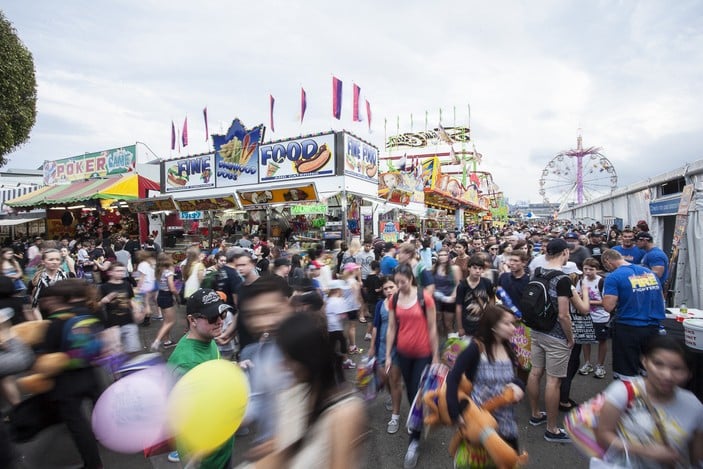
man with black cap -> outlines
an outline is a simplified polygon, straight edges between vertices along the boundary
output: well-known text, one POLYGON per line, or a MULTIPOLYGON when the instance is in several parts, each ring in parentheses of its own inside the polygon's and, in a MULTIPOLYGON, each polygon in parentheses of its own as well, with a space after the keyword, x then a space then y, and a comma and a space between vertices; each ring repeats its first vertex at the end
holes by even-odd
POLYGON ((669 264, 668 256, 659 248, 654 245, 652 235, 648 232, 641 231, 636 236, 637 247, 645 251, 641 264, 655 273, 661 286, 663 286, 668 276, 669 264))
MULTIPOLYGON (((600 263, 601 256, 604 249, 607 249, 607 245, 604 245, 603 238, 603 232, 595 230, 590 233, 589 239, 589 243, 585 247, 590 251, 590 256, 596 259, 600 263)), ((583 266, 578 266, 580 270, 583 266)))
POLYGON ((580 271, 583 267, 583 261, 592 255, 589 249, 581 245, 579 239, 579 233, 571 231, 566 233, 564 237, 569 249, 569 257, 568 261, 574 262, 580 271))
MULTIPOLYGON (((188 332, 178 343, 167 362, 178 375, 183 375, 198 365, 207 361, 219 359, 220 355, 214 338, 220 335, 224 318, 232 307, 223 302, 218 293, 211 289, 199 289, 187 299, 186 309, 188 332)), ((212 453, 201 461, 199 468, 218 468, 229 467, 232 455, 233 437, 231 437, 212 453)), ((172 452, 169 456, 169 461, 179 462, 179 453, 172 452)))
MULTIPOLYGON (((576 290, 567 275, 561 272, 569 257, 569 249, 565 239, 556 238, 549 241, 546 250, 546 265, 538 270, 535 277, 549 277, 549 300, 558 311, 558 317, 554 326, 550 331, 542 332, 533 329, 531 333, 531 350, 532 368, 528 377, 527 390, 531 411, 530 425, 537 426, 546 423, 544 438, 550 442, 570 442, 569 438, 565 431, 557 426, 561 380, 567 377, 574 340, 570 312, 571 306, 576 290), (540 382, 546 370, 546 375, 545 400, 546 413, 539 410, 540 382)), ((584 304, 587 311, 588 306, 584 304)))

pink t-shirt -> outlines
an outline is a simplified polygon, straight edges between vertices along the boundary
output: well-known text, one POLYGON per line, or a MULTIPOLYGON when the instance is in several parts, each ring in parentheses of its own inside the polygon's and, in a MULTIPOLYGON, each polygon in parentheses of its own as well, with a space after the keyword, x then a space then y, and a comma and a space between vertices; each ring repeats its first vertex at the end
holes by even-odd
MULTIPOLYGON (((396 315, 398 326, 397 342, 396 346, 399 353, 407 357, 416 358, 431 356, 432 354, 430 343, 426 316, 421 307, 419 302, 415 301, 409 308, 404 308, 399 305, 397 306, 396 315)), ((428 311, 435 308, 435 304, 432 296, 424 292, 425 311, 428 311)))

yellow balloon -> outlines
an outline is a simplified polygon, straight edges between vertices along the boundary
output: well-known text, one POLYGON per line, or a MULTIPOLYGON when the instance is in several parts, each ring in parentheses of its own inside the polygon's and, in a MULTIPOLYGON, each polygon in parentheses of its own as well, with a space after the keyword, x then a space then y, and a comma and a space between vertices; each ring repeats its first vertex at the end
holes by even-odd
POLYGON ((225 360, 211 360, 198 365, 184 375, 175 385, 169 398, 169 422, 179 447, 190 454, 205 455, 222 445, 238 428, 245 414, 249 395, 248 381, 244 373, 237 365, 225 360))

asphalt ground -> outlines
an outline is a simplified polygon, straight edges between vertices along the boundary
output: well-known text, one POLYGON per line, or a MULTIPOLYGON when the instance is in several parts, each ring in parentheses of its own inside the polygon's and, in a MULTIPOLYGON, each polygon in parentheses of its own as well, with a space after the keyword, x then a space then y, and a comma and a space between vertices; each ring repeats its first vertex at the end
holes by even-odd
MULTIPOLYGON (((529 425, 529 406, 525 400, 515 406, 520 433, 519 441, 521 449, 529 453, 528 468, 588 468, 588 461, 570 444, 546 442, 543 438, 545 426, 533 427, 529 425)), ((385 410, 384 401, 387 394, 383 393, 367 404, 370 432, 364 451, 364 468, 402 468, 409 437, 403 427, 396 434, 388 434, 385 429, 391 413, 385 410)), ((63 425, 57 425, 43 431, 33 440, 17 447, 25 459, 22 468, 41 469, 80 468, 80 460, 69 434, 63 425)), ((436 427, 427 432, 422 441, 418 468, 453 468, 453 463, 447 449, 454 430, 448 427, 436 427)), ((105 469, 129 468, 140 469, 178 469, 185 466, 181 463, 170 463, 165 453, 146 459, 142 454, 132 455, 119 454, 100 447, 105 469)), ((610 372, 606 379, 596 379, 592 375, 575 377, 572 388, 572 399, 581 403, 604 389, 611 380, 610 372)), ((236 438, 234 446, 234 463, 240 463, 254 436, 248 435, 236 438)), ((149 327, 140 327, 140 335, 146 352, 161 325, 160 321, 153 321, 149 327)), ((172 332, 172 339, 177 340, 185 329, 184 307, 178 307, 178 321, 172 332)), ((362 340, 366 327, 357 327, 357 344, 366 349, 369 343, 362 340)), ((404 399, 401 408, 401 420, 404 424, 409 405, 404 399)), ((348 370, 347 379, 354 381, 354 370, 348 370)), ((609 355, 605 368, 611 370, 609 355)), ((357 363, 363 355, 355 355, 354 359, 357 363)), ((165 358, 171 350, 164 352, 165 358)))

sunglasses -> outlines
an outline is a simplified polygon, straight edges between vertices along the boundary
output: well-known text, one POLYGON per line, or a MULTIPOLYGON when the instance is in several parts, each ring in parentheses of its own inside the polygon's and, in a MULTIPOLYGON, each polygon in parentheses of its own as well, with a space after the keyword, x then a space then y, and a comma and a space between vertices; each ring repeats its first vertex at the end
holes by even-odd
POLYGON ((207 320, 208 323, 212 325, 216 323, 218 319, 224 320, 226 318, 227 312, 228 311, 223 311, 219 313, 214 317, 209 318, 203 315, 197 314, 199 315, 192 315, 194 318, 199 319, 203 319, 207 320))

